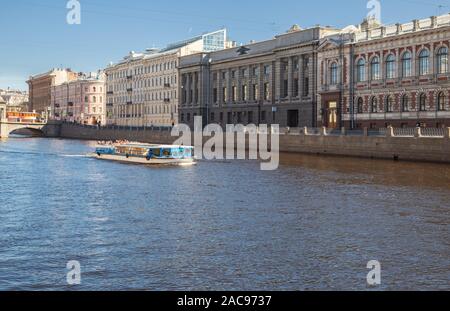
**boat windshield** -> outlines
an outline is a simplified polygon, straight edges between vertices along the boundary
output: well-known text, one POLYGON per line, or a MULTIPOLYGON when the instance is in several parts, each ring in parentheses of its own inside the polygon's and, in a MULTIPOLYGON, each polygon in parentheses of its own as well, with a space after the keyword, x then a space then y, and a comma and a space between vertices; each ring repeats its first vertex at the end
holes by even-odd
POLYGON ((147 148, 139 147, 123 146, 120 146, 116 147, 116 152, 120 154, 127 154, 131 156, 146 156, 148 152, 148 150, 147 148))

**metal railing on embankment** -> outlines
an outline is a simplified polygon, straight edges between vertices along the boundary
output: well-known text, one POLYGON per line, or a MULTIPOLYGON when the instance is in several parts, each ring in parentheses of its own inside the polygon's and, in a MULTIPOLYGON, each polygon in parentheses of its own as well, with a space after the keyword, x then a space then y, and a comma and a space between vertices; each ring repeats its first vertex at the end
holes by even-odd
POLYGON ((349 130, 345 128, 340 129, 330 128, 315 128, 306 127, 302 128, 284 128, 280 129, 280 134, 293 135, 320 136, 357 136, 380 137, 414 137, 418 138, 422 137, 429 138, 450 138, 450 128, 393 128, 393 127, 373 129, 367 129, 369 128, 349 130))
MULTIPOLYGON (((337 137, 341 136, 394 137, 414 137, 418 138, 422 137, 429 138, 450 138, 450 128, 392 128, 394 127, 371 129, 367 128, 350 130, 345 128, 340 129, 323 127, 319 128, 310 127, 296 128, 283 127, 278 130, 280 135, 294 135, 317 136, 333 136, 337 137)), ((143 126, 139 127, 135 126, 105 125, 105 126, 80 124, 69 122, 61 122, 64 124, 75 127, 79 127, 88 129, 107 130, 140 131, 165 132, 170 132, 174 127, 143 126)), ((252 133, 256 130, 257 134, 265 132, 254 126, 243 127, 245 132, 252 133)), ((274 133, 275 129, 269 127, 268 131, 274 133)))

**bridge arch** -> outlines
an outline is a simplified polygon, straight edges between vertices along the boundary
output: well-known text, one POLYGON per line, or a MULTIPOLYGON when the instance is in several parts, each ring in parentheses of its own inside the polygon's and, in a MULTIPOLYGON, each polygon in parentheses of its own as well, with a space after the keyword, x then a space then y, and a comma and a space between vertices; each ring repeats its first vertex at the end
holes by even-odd
POLYGON ((43 136, 45 135, 43 130, 41 129, 29 127, 24 127, 22 128, 18 128, 10 131, 8 135, 9 136, 14 134, 18 134, 29 135, 27 134, 34 136, 43 136))
POLYGON ((3 138, 8 138, 11 134, 20 130, 29 130, 30 132, 44 136, 44 132, 43 129, 45 125, 46 124, 25 124, 6 122, 0 122, 0 137, 3 138))

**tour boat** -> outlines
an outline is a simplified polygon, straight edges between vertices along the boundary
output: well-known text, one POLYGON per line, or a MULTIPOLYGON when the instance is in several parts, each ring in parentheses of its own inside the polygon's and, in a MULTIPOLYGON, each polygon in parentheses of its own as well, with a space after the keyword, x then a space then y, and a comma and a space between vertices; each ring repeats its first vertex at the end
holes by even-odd
POLYGON ((194 153, 194 148, 190 146, 162 145, 157 145, 134 143, 126 143, 124 144, 117 144, 101 146, 97 147, 95 152, 92 156, 98 159, 140 164, 153 165, 190 165, 195 164, 194 153))

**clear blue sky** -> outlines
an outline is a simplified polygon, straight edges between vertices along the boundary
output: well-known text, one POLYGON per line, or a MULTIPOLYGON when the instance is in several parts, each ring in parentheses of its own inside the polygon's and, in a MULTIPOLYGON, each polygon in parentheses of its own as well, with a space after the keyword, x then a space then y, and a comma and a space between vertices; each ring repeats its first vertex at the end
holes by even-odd
MULTIPOLYGON (((82 25, 67 25, 66 20, 67 11, 66 6, 68 0, 1 0, 0 7, 0 88, 10 87, 23 89, 27 88, 25 81, 29 75, 46 71, 54 67, 69 67, 77 71, 94 71, 104 67, 111 61, 117 61, 131 50, 140 51, 148 47, 161 47, 168 43, 223 27, 228 27, 230 38, 240 43, 245 43, 251 40, 265 40, 285 31, 293 24, 298 24, 302 27, 309 27, 317 24, 341 27, 359 23, 367 14, 367 0, 236 0, 174 0, 168 1, 152 0, 81 0, 82 25)), ((406 22, 416 18, 423 18, 442 13, 450 12, 450 0, 382 0, 382 23, 406 22)))

